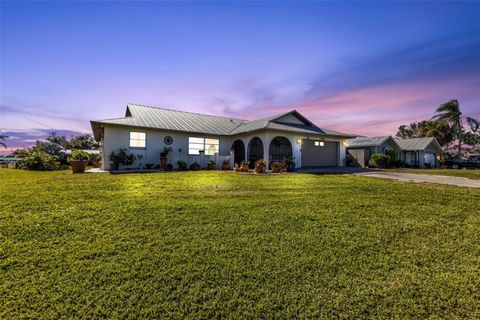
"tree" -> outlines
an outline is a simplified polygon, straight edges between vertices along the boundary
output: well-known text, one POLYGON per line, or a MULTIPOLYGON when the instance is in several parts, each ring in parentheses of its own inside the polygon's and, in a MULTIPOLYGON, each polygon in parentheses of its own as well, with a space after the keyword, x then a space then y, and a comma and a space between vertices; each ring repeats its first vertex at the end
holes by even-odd
POLYGON ((56 134, 55 133, 51 133, 47 140, 48 141, 55 144, 59 145, 65 149, 71 149, 71 145, 70 143, 65 136, 56 136, 56 134))
POLYGON ((4 148, 8 148, 7 147, 5 142, 7 138, 9 138, 8 136, 4 135, 0 135, 0 145, 4 147, 4 148))
POLYGON ((452 129, 448 123, 444 121, 433 121, 425 120, 423 121, 410 123, 409 125, 401 125, 398 129, 396 136, 402 139, 414 138, 423 137, 435 137, 436 139, 442 147, 446 146, 452 142, 454 138, 454 133, 452 129))
POLYGON ((478 121, 470 117, 462 116, 458 100, 452 100, 440 105, 435 111, 437 114, 431 119, 435 119, 437 121, 444 121, 448 123, 452 129, 457 140, 458 145, 458 149, 457 158, 460 159, 461 157, 462 143, 469 144, 474 143, 479 140, 476 138, 478 135, 480 125, 478 121), (464 118, 470 126, 471 132, 467 134, 463 123, 464 118))
POLYGON ((86 135, 73 136, 71 137, 70 142, 71 148, 76 149, 90 150, 93 149, 99 149, 100 146, 99 143, 94 140, 92 136, 85 134, 86 135))

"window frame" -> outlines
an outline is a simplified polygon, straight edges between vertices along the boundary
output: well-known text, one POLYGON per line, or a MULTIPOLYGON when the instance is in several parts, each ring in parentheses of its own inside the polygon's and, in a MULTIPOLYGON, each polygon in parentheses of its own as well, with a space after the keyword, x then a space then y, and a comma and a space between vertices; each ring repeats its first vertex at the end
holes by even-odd
POLYGON ((147 132, 139 131, 129 131, 129 149, 146 149, 147 143, 147 132), (137 133, 144 134, 144 139, 132 139, 132 133, 137 133), (131 146, 132 140, 135 141, 144 141, 144 146, 131 146))
POLYGON ((218 138, 204 137, 196 137, 194 136, 190 137, 189 135, 188 140, 188 155, 200 155, 200 151, 203 151, 205 155, 209 155, 212 156, 216 154, 214 153, 212 154, 208 153, 208 152, 207 146, 216 146, 216 153, 220 153, 220 139, 218 138), (197 153, 192 153, 191 150, 196 150, 199 152, 197 153), (219 143, 211 143, 212 140, 215 140, 219 143), (207 144, 207 140, 210 140, 210 143, 207 144), (203 140, 200 144, 199 140, 201 139, 203 140), (196 148, 191 148, 191 146, 196 146, 196 148), (201 146, 201 149, 198 147, 201 146), (190 141, 193 140, 192 142, 190 141))
POLYGON ((324 141, 316 140, 314 142, 314 146, 317 147, 323 147, 325 146, 325 142, 324 141))

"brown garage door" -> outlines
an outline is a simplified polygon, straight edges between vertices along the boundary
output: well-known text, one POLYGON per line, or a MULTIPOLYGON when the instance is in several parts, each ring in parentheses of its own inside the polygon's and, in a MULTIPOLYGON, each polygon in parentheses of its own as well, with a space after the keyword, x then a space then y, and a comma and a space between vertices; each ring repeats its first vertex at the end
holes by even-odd
POLYGON ((338 160, 339 142, 331 142, 327 141, 323 142, 323 147, 321 141, 317 140, 309 139, 304 139, 302 142, 301 161, 302 167, 308 167, 331 166, 338 166, 338 160))

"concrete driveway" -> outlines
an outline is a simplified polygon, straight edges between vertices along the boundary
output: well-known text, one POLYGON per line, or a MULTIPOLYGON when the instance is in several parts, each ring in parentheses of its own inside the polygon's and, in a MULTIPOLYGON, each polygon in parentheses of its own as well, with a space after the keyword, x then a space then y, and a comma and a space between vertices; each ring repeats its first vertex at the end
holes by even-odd
POLYGON ((405 182, 422 183, 432 183, 452 185, 464 187, 480 188, 480 180, 476 180, 458 177, 433 175, 419 174, 396 172, 388 172, 377 169, 342 167, 330 167, 328 168, 303 168, 298 170, 299 172, 319 174, 349 174, 377 178, 397 180, 405 182))
POLYGON ((352 173, 355 175, 387 179, 391 179, 405 182, 424 183, 432 183, 452 185, 465 187, 480 188, 480 180, 476 180, 465 178, 448 176, 430 175, 422 174, 402 173, 396 172, 374 171, 368 171, 366 172, 362 172, 352 173))

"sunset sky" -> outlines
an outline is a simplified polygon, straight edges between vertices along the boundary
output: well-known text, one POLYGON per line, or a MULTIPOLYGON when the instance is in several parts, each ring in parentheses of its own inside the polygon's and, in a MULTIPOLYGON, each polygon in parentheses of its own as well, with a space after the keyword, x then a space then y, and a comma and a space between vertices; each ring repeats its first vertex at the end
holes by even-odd
POLYGON ((252 119, 295 108, 321 127, 363 135, 394 135, 399 125, 430 118, 438 105, 451 99, 458 99, 465 114, 480 119, 480 2, 400 2, 396 3, 358 2, 112 2, 2 2, 0 8, 0 130, 13 138, 6 141, 10 148, 27 147, 53 130, 60 134, 91 133, 89 120, 123 116, 128 102, 247 119, 252 119))

